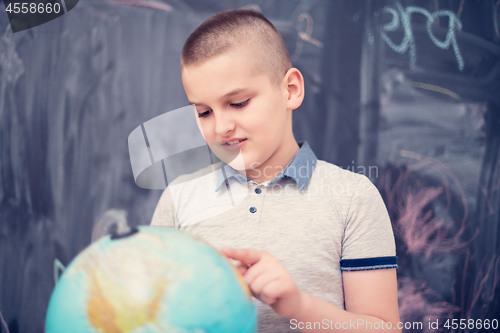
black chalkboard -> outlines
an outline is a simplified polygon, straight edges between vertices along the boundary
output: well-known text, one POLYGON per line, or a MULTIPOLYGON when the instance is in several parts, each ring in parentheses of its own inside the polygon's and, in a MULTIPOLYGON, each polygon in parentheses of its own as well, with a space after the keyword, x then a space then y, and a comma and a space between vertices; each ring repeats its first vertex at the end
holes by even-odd
MULTIPOLYGON (((429 319, 500 319, 500 262, 499 258, 500 188, 500 3, 496 0, 351 1, 305 0, 290 1, 198 0, 85 0, 57 19, 14 34, 4 9, 0 4, 0 332, 42 332, 48 301, 60 270, 96 237, 103 234, 111 220, 133 225, 148 224, 161 191, 141 189, 135 185, 128 156, 127 139, 130 132, 144 121, 187 104, 180 80, 179 56, 184 40, 197 25, 216 11, 247 6, 263 12, 282 33, 295 65, 304 73, 307 99, 294 115, 294 128, 297 140, 307 140, 320 158, 371 177, 382 193, 392 219, 398 247, 401 320, 429 326, 429 319)), ((416 326, 405 331, 423 331, 416 326)))

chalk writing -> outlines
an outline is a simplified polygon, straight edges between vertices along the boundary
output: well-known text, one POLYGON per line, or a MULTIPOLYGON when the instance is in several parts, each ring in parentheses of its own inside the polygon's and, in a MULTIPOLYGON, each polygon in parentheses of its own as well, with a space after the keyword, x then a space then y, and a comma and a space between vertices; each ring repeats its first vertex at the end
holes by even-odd
POLYGON ((307 13, 303 12, 298 17, 296 21, 297 29, 298 40, 297 41, 295 50, 292 56, 292 60, 297 60, 301 55, 303 50, 304 42, 307 42, 319 48, 323 48, 323 43, 319 40, 313 37, 312 36, 314 21, 311 15, 307 13))
POLYGON ((317 39, 313 38, 312 36, 314 21, 311 15, 307 13, 303 13, 298 16, 297 22, 303 21, 306 24, 301 26, 304 28, 304 31, 299 31, 298 34, 301 40, 303 40, 312 44, 320 48, 324 47, 323 46, 323 43, 317 39))
POLYGON ((409 60, 410 68, 415 67, 417 56, 417 49, 411 25, 411 18, 412 14, 419 14, 423 15, 427 18, 426 25, 426 29, 429 37, 436 47, 443 49, 449 49, 451 45, 456 58, 458 67, 461 72, 464 68, 464 61, 457 42, 455 31, 462 29, 462 24, 458 17, 452 12, 448 10, 439 10, 432 13, 422 8, 411 6, 404 8, 398 3, 396 9, 388 6, 384 7, 383 11, 391 15, 391 21, 384 25, 381 32, 382 37, 387 44, 396 52, 401 54, 409 52, 409 60), (448 30, 445 39, 441 40, 434 34, 433 25, 441 17, 448 18, 448 30), (399 44, 395 43, 386 32, 392 32, 398 30, 402 24, 404 32, 404 37, 399 44))

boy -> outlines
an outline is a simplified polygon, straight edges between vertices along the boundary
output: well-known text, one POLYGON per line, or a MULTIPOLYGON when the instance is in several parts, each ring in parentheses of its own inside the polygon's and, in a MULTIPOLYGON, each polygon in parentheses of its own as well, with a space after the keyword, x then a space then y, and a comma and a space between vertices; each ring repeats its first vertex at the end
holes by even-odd
POLYGON ((183 85, 190 104, 195 105, 202 135, 214 152, 227 164, 214 177, 201 179, 196 186, 177 184, 177 189, 167 188, 160 199, 151 224, 174 227, 199 236, 222 250, 226 256, 239 262, 239 267, 254 296, 259 300, 259 332, 291 332, 299 330, 312 332, 351 331, 397 331, 398 316, 395 245, 390 222, 379 193, 367 178, 317 159, 307 143, 298 146, 292 131, 292 111, 301 105, 304 95, 304 82, 300 70, 293 68, 282 38, 273 25, 260 13, 247 10, 233 10, 215 14, 196 29, 187 39, 181 55, 181 70, 183 85), (208 211, 219 204, 217 199, 209 199, 210 193, 228 192, 242 186, 249 191, 221 213, 213 214, 208 211), (183 218, 196 210, 196 201, 207 213, 206 218, 192 219, 183 218), (194 193, 206 193, 209 205, 204 204, 203 199, 192 202, 194 193), (242 156, 240 163, 233 162, 234 155, 242 156))

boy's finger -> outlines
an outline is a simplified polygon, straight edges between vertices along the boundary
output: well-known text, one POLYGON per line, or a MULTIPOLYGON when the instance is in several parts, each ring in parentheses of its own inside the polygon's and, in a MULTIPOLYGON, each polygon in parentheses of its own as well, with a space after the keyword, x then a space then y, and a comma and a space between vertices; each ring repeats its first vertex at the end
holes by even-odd
POLYGON ((270 305, 272 306, 277 300, 278 299, 274 298, 264 295, 260 295, 256 297, 265 304, 270 305))
POLYGON ((261 251, 250 249, 242 249, 226 248, 222 248, 221 250, 226 256, 227 257, 232 259, 237 260, 246 265, 252 265, 256 263, 261 259, 263 254, 261 251))
POLYGON ((242 264, 239 264, 236 266, 241 275, 244 276, 248 270, 248 267, 247 266, 242 264))

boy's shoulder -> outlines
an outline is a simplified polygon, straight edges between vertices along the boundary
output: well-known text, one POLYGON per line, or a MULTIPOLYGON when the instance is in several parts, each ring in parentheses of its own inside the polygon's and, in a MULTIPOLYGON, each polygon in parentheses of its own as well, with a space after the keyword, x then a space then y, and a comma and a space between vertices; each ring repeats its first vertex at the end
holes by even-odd
POLYGON ((372 176, 365 173, 363 169, 358 170, 352 169, 345 169, 334 164, 322 160, 318 160, 310 180, 309 187, 314 191, 315 188, 321 188, 320 193, 325 193, 326 189, 330 195, 339 196, 345 196, 349 197, 356 194, 370 193, 377 191, 375 186, 367 176, 372 176))

